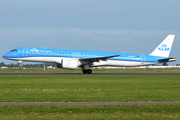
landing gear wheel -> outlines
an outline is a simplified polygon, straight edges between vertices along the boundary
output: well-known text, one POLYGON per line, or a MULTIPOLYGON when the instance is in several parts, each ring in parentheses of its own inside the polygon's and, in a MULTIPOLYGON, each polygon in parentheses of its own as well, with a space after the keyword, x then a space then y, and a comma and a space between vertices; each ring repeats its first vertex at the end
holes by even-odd
POLYGON ((87 71, 88 74, 91 74, 92 72, 91 68, 90 70, 89 68, 87 71))
POLYGON ((84 69, 83 72, 85 75, 87 72, 87 70, 84 69))
POLYGON ((23 69, 22 65, 21 67, 19 67, 20 70, 24 70, 23 69))

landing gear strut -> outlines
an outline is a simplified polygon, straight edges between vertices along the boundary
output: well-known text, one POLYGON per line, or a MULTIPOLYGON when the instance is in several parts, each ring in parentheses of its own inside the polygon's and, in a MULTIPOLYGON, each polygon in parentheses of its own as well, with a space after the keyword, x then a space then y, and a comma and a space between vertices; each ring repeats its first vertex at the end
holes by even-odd
POLYGON ((83 73, 86 74, 91 74, 92 72, 92 70, 91 69, 85 70, 87 69, 83 69, 83 73))
POLYGON ((23 70, 23 65, 22 61, 18 61, 19 65, 19 69, 22 70, 23 70))

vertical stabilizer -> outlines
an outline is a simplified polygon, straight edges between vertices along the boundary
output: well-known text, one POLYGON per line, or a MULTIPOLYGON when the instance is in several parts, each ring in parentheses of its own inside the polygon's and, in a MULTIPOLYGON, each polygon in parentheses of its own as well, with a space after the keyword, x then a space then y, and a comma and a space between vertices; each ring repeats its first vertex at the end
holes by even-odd
POLYGON ((168 35, 161 43, 150 55, 156 56, 169 57, 169 56, 171 49, 174 39, 175 35, 168 35))

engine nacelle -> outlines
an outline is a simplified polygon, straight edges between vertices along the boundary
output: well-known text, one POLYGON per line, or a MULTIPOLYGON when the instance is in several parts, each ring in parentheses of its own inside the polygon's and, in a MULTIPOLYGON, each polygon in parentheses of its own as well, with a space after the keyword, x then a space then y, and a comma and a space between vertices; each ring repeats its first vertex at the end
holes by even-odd
POLYGON ((61 63, 61 67, 64 69, 77 69, 78 67, 78 61, 76 60, 74 60, 62 59, 61 63))

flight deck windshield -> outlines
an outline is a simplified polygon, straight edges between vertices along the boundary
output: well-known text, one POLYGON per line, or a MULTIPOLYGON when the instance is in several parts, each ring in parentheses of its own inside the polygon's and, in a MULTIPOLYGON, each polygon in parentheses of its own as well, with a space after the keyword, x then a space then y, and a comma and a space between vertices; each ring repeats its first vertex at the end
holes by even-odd
POLYGON ((16 51, 18 50, 14 49, 9 52, 18 52, 16 51))

